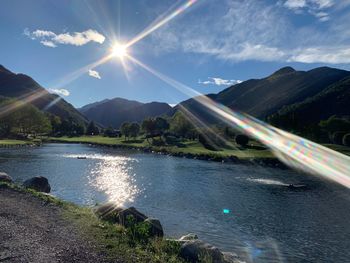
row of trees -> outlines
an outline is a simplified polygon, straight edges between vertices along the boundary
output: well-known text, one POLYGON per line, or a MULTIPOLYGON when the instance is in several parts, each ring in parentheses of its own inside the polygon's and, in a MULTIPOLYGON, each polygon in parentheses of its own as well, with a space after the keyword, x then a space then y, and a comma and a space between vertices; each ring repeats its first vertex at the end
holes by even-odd
POLYGON ((52 132, 52 126, 48 115, 45 114, 32 105, 19 101, 12 99, 2 99, 0 102, 0 136, 4 138, 5 137, 20 136, 25 137, 30 134, 35 136, 39 134, 44 134, 52 132))
POLYGON ((350 117, 342 117, 332 116, 326 120, 320 121, 319 126, 323 132, 327 133, 328 137, 328 138, 332 143, 341 145, 350 146, 350 117))

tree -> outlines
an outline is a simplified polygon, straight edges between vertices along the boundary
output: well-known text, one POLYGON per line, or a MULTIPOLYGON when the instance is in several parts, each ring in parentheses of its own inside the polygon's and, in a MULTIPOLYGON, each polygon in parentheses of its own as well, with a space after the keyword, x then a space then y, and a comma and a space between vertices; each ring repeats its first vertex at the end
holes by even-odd
POLYGON ((132 123, 131 125, 130 123, 129 131, 129 135, 134 138, 136 138, 138 135, 140 131, 140 125, 137 123, 132 123))
POLYGON ((343 136, 343 145, 346 146, 350 147, 350 133, 346 134, 343 136))
POLYGON ((249 137, 245 135, 241 134, 237 135, 236 134, 235 140, 237 144, 243 147, 246 147, 249 141, 249 137))
POLYGON ((153 137, 156 131, 156 125, 155 120, 151 118, 148 118, 143 121, 141 126, 143 131, 146 133, 146 138, 149 143, 148 138, 153 137))
POLYGON ((131 127, 130 123, 126 122, 122 124, 120 129, 122 134, 125 136, 125 141, 130 135, 130 127, 131 127))
POLYGON ((186 137, 189 135, 195 130, 194 127, 182 113, 178 111, 173 117, 171 120, 170 126, 170 130, 180 137, 186 137))
POLYGON ((161 117, 157 117, 155 120, 155 125, 157 133, 161 136, 165 133, 166 130, 168 130, 170 125, 169 124, 167 120, 161 117))
POLYGON ((47 116, 33 105, 26 103, 22 101, 11 99, 5 99, 0 102, 0 107, 3 109, 0 118, 0 130, 2 136, 8 136, 12 134, 26 136, 30 134, 35 136, 38 134, 43 134, 50 133, 51 129, 51 124, 47 116))
POLYGON ((99 135, 99 128, 95 125, 94 121, 91 121, 88 126, 87 129, 86 134, 89 135, 99 135))

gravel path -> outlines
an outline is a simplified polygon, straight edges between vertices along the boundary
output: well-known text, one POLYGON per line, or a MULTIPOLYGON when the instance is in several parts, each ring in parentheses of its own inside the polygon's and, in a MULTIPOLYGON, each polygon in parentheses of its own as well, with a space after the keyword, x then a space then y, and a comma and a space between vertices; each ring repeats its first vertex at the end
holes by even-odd
POLYGON ((60 262, 107 262, 102 255, 97 253, 93 242, 82 238, 78 234, 76 229, 68 222, 62 218, 60 208, 54 205, 41 200, 27 193, 24 193, 11 189, 0 187, 0 262, 12 262, 10 263, 25 262, 51 263, 60 262))

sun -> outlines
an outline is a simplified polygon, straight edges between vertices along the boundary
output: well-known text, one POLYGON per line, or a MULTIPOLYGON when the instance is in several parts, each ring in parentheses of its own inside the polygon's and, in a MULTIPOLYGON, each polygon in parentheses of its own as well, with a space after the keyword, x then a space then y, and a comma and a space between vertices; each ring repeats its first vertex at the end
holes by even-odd
POLYGON ((115 56, 119 58, 122 58, 127 55, 127 47, 119 43, 115 43, 113 46, 112 50, 112 54, 115 56))

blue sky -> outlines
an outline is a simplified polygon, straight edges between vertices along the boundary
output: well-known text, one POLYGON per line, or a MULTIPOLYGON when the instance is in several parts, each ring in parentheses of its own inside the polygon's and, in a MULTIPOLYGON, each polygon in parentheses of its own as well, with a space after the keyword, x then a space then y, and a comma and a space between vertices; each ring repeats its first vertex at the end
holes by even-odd
MULTIPOLYGON (((350 70, 350 0, 196 0, 192 0, 193 4, 182 13, 129 48, 128 53, 149 66, 203 93, 215 93, 232 84, 252 78, 263 77, 284 66, 291 66, 299 70, 306 70, 320 66, 329 66, 350 70)), ((121 97, 145 102, 156 101, 164 101, 173 104, 185 100, 187 96, 177 91, 127 59, 127 77, 118 57, 114 57, 105 63, 94 67, 86 66, 109 54, 115 41, 126 43, 152 24, 189 1, 159 0, 122 0, 104 1, 78 0, 74 1, 62 0, 40 0, 26 1, 12 0, 1 2, 0 19, 1 46, 0 53, 0 63, 14 72, 28 74, 46 88, 52 91, 59 90, 67 101, 77 107, 106 98, 121 97)))

